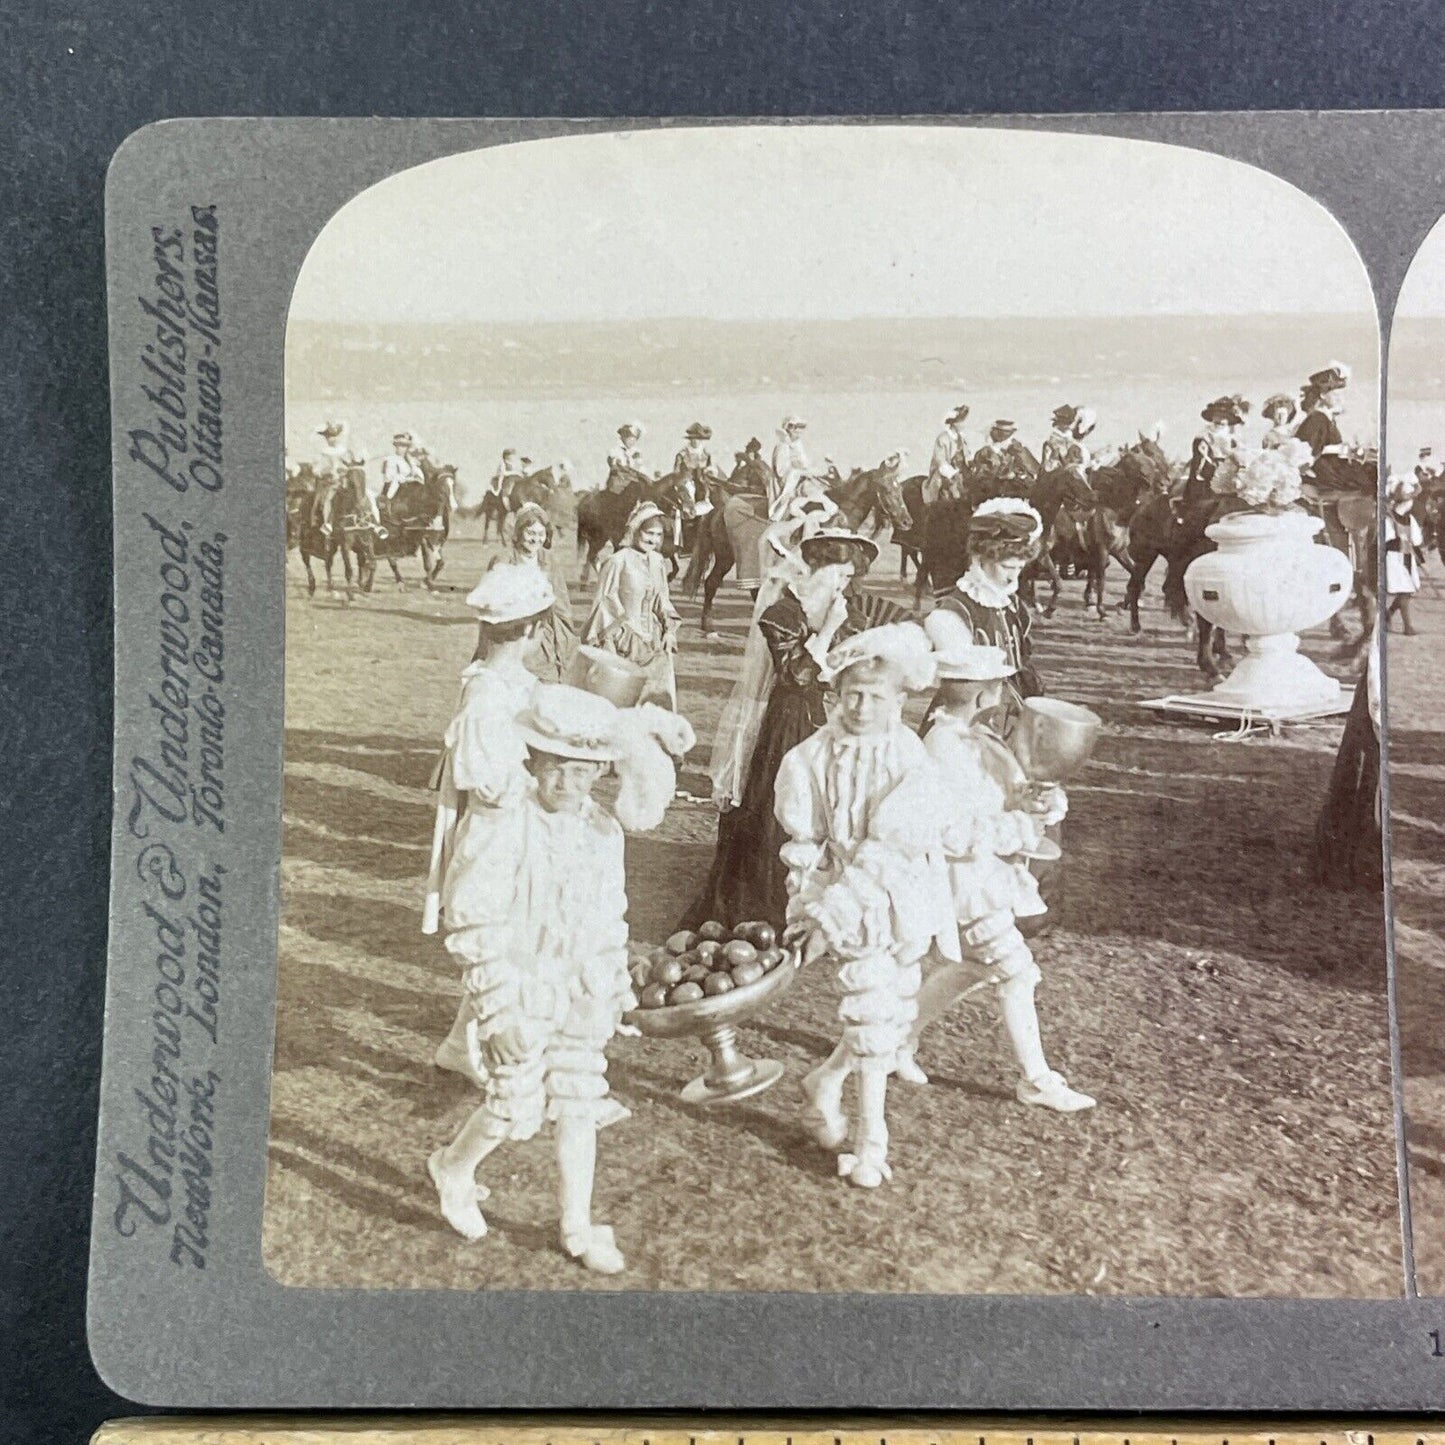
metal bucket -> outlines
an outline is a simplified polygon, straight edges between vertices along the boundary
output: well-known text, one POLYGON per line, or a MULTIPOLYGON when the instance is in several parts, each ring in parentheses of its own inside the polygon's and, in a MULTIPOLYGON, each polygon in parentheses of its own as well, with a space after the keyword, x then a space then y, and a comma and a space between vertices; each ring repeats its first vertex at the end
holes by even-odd
POLYGON ((1032 781, 1056 783, 1064 781, 1085 765, 1091 756, 1102 728, 1102 720, 1093 712, 1080 706, 1049 697, 1031 697, 1023 700, 1010 742, 1025 775, 1032 781))

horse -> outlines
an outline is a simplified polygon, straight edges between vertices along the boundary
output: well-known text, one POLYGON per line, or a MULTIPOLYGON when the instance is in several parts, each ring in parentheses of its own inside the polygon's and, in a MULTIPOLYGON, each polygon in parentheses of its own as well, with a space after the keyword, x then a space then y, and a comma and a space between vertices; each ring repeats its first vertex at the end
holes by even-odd
POLYGON ((1053 565, 1053 596, 1043 615, 1052 616, 1059 593, 1058 567, 1071 564, 1085 579, 1084 605, 1087 612, 1092 598, 1094 618, 1105 621, 1104 589, 1109 560, 1113 556, 1133 576, 1134 564, 1129 548, 1129 523, 1145 498, 1167 489, 1170 479, 1169 465, 1156 435, 1140 432, 1136 441, 1090 470, 1088 496, 1074 491, 1062 497, 1054 509, 1053 536, 1047 553, 1053 565))
POLYGON ((449 535, 454 502, 455 465, 436 466, 428 462, 422 462, 423 480, 401 483, 393 496, 381 503, 382 532, 376 548, 377 554, 386 559, 400 588, 406 585, 397 561, 420 554, 424 585, 432 591, 444 565, 444 544, 449 535))
POLYGON ((554 464, 517 478, 506 495, 505 520, 499 530, 503 541, 510 544, 517 514, 524 506, 533 505, 540 507, 547 515, 550 527, 555 534, 570 532, 576 523, 577 499, 573 487, 570 465, 565 459, 554 464))
POLYGON ((683 585, 689 598, 695 598, 699 585, 703 587, 704 597, 700 626, 705 636, 714 637, 711 626, 712 607, 723 580, 736 564, 739 546, 757 546, 759 533, 767 525, 768 485, 773 473, 756 445, 735 454, 735 467, 727 479, 712 483, 708 499, 713 506, 699 520, 693 536, 693 548, 683 585), (749 535, 733 536, 736 529, 749 535))
POLYGON ((308 595, 315 597, 316 580, 311 563, 316 559, 324 564, 327 591, 334 591, 333 566, 338 553, 342 558, 345 572, 347 601, 352 601, 356 586, 365 594, 372 590, 376 565, 375 546, 377 531, 366 486, 364 467, 345 467, 336 483, 328 487, 318 506, 317 492, 323 484, 305 463, 298 471, 297 482, 303 481, 301 473, 309 473, 315 485, 306 493, 288 477, 288 539, 290 534, 294 507, 296 540, 307 575, 308 595))
MULTIPOLYGON (((1380 484, 1378 454, 1372 449, 1360 449, 1342 457, 1330 457, 1328 469, 1316 462, 1314 479, 1304 485, 1305 508, 1325 523, 1319 539, 1345 553, 1351 560, 1355 578, 1351 596, 1363 634, 1372 630, 1378 583, 1367 561, 1373 554, 1377 517, 1376 502, 1380 484)), ((1340 611, 1330 617, 1329 632, 1338 641, 1347 641, 1350 634, 1340 611)))
POLYGON ((313 500, 317 481, 314 469, 310 463, 302 463, 286 470, 285 495, 286 538, 286 553, 299 546, 302 532, 307 523, 307 516, 313 500))
POLYGON ((871 470, 855 469, 845 479, 834 465, 824 477, 826 493, 839 510, 849 530, 868 536, 880 546, 895 532, 912 533, 914 522, 903 494, 903 482, 898 479, 903 457, 896 451, 871 470))
MULTIPOLYGON (((672 473, 655 480, 631 468, 617 466, 611 475, 622 480, 622 485, 615 490, 609 485, 587 493, 579 499, 576 511, 576 535, 578 550, 582 557, 581 582, 596 570, 599 555, 610 545, 615 549, 620 547, 628 520, 637 505, 647 501, 657 506, 668 522, 694 513, 690 487, 684 474, 672 473)), ((669 581, 677 576, 679 567, 673 526, 664 526, 662 553, 669 561, 669 581)))

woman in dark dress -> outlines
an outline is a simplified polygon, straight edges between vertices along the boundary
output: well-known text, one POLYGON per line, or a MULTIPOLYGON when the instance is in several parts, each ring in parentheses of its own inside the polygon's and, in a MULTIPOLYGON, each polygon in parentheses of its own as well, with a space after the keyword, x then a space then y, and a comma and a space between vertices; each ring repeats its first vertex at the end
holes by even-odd
POLYGON ((679 925, 690 929, 710 920, 731 927, 743 921, 763 920, 782 931, 787 907, 786 872, 779 853, 787 838, 774 815, 774 783, 782 757, 826 722, 826 688, 819 675, 829 649, 860 631, 908 617, 907 610, 882 598, 863 594, 856 586, 878 554, 876 544, 851 532, 825 529, 800 542, 797 575, 758 616, 756 625, 766 646, 771 666, 770 690, 750 752, 737 773, 741 784, 735 806, 721 789, 718 840, 710 875, 679 925))

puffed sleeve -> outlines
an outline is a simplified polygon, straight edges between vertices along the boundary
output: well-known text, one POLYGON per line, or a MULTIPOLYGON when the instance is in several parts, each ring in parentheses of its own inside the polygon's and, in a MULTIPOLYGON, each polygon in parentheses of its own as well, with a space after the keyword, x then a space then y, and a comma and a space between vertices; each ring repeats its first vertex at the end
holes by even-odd
POLYGON ((991 790, 975 748, 953 728, 935 725, 923 742, 939 778, 942 798, 942 845, 949 858, 968 858, 983 854, 1007 857, 1035 848, 1043 835, 1042 825, 1034 815, 1012 808, 993 813, 981 809, 977 801, 991 790))
POLYGON ((525 787, 525 752, 515 729, 515 710, 499 697, 485 692, 485 682, 480 680, 447 730, 445 741, 452 768, 452 780, 458 791, 468 794, 468 804, 496 807, 516 801, 525 787))
POLYGON ((590 645, 602 645, 615 628, 626 622, 626 611, 621 599, 620 584, 622 568, 625 564, 625 550, 617 550, 603 563, 598 576, 597 591, 592 610, 583 635, 583 642, 590 645))
POLYGON ((625 882, 623 829, 603 810, 597 809, 593 819, 595 838, 586 888, 575 895, 575 905, 585 913, 586 958, 575 982, 574 997, 595 1012, 599 1023, 610 1034, 625 1013, 636 1006, 637 1000, 633 992, 627 966, 627 903, 625 882))
POLYGON ((819 660, 808 647, 815 635, 808 626, 800 604, 785 593, 785 597, 764 611, 757 624, 768 646, 776 676, 786 678, 802 688, 820 684, 821 671, 819 660))
POLYGON ((774 815, 789 839, 780 850, 782 860, 788 870, 789 922, 803 916, 804 900, 822 856, 826 833, 821 800, 814 785, 812 761, 816 741, 811 739, 789 751, 780 764, 774 787, 774 815))

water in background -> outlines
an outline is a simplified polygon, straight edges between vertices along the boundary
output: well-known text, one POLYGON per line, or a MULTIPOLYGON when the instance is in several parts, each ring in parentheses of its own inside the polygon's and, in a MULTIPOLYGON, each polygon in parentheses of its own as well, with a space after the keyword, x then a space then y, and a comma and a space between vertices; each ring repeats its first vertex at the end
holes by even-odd
POLYGON ((418 328, 366 335, 294 328, 288 342, 287 450, 292 462, 315 456, 321 443, 314 430, 328 417, 347 422, 349 443, 368 452, 373 477, 396 429, 412 430, 441 459, 457 463, 465 490, 492 472, 504 447, 514 446, 541 465, 567 458, 581 487, 600 484, 621 422, 642 423, 644 464, 666 470, 694 420, 713 427, 713 457, 725 463, 754 436, 771 451, 782 415, 796 410, 810 422, 804 441, 814 464, 830 456, 844 468, 874 465, 896 448, 908 450, 907 472, 923 471, 944 417, 960 399, 972 406, 965 435, 976 446, 996 416, 1016 421, 1020 437, 1037 452, 1058 404, 1089 405, 1098 412, 1097 445, 1121 443, 1162 422, 1166 449, 1174 458, 1187 455, 1203 403, 1224 392, 1241 392, 1255 402, 1249 433, 1264 429, 1256 408, 1271 391, 1295 391, 1307 373, 1339 358, 1355 368, 1343 432, 1366 442, 1375 440, 1376 354, 1372 320, 1350 317, 1153 318, 1050 321, 790 324, 769 328, 703 321, 660 324, 640 336, 600 327, 496 328, 418 328))

